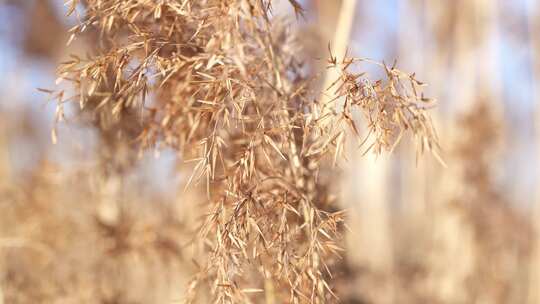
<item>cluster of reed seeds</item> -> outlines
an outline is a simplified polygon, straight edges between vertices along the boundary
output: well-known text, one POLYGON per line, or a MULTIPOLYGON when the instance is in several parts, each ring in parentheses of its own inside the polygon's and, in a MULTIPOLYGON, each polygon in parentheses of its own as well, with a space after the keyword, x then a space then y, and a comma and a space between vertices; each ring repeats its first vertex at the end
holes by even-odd
MULTIPOLYGON (((333 185, 338 161, 343 158, 348 133, 358 136, 357 145, 377 153, 395 146, 403 134, 412 133, 419 145, 418 150, 436 150, 436 137, 425 110, 433 104, 420 93, 422 85, 415 77, 383 64, 378 64, 385 76, 383 80, 370 80, 367 75, 348 72, 349 67, 368 60, 352 58, 336 58, 330 53, 327 69, 337 69, 340 75, 329 88, 317 88, 319 78, 314 70, 314 60, 303 57, 302 42, 286 22, 272 15, 272 0, 69 0, 69 14, 76 16, 81 22, 70 30, 73 38, 98 37, 96 48, 85 58, 74 56, 58 68, 59 79, 70 82, 69 89, 55 93, 58 101, 58 119, 63 118, 63 106, 68 102, 78 103, 100 121, 117 122, 109 125, 112 133, 119 123, 136 126, 138 131, 130 139, 136 149, 174 148, 181 160, 193 164, 186 186, 202 185, 206 188, 207 213, 194 240, 206 254, 196 257, 200 271, 187 288, 188 302, 202 297, 217 303, 244 303, 264 301, 271 303, 325 303, 337 301, 333 291, 331 270, 340 255, 340 236, 344 226, 344 212, 339 209, 333 185), (359 127, 354 118, 364 116, 365 127, 359 127), (329 102, 321 105, 321 94, 327 94, 329 102)), ((297 13, 302 15, 302 9, 296 1, 289 0, 297 13)))

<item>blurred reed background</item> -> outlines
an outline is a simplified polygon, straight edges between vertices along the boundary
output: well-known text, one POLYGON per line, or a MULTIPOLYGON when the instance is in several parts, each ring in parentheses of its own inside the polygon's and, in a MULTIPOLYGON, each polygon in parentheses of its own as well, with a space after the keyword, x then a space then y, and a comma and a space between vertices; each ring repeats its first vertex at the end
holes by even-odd
MULTIPOLYGON (((349 210, 345 260, 335 285, 342 303, 540 303, 540 201, 538 168, 540 69, 540 2, 533 0, 508 1, 480 0, 433 1, 425 0, 357 1, 348 48, 351 55, 397 64, 402 70, 415 71, 418 78, 428 84, 428 95, 439 100, 433 116, 439 135, 446 168, 430 155, 418 156, 409 143, 402 143, 391 156, 362 155, 362 150, 352 152, 343 183, 342 205, 349 210)), ((183 288, 196 267, 190 260, 196 250, 187 247, 199 217, 197 193, 183 193, 183 177, 174 173, 183 165, 175 163, 172 152, 165 151, 160 155, 135 155, 125 143, 103 130, 83 112, 75 115, 79 119, 59 129, 58 144, 53 145, 49 137, 55 110, 35 88, 54 86, 54 67, 70 53, 84 53, 86 46, 79 43, 66 48, 67 30, 76 21, 65 18, 61 0, 5 0, 0 3, 0 217, 0 303, 168 303, 182 298, 183 288)), ((306 16, 297 26, 306 33, 305 44, 313 58, 327 58, 329 42, 334 41, 342 0, 305 0, 306 16)), ((287 2, 275 6, 275 12, 294 16, 287 2)), ((128 132, 137 132, 128 126, 117 126, 128 132)))

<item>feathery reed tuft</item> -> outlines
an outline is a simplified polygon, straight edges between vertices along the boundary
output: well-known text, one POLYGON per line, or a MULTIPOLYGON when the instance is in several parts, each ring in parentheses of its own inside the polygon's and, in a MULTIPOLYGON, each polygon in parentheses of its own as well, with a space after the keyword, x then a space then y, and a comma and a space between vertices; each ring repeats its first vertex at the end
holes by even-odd
MULTIPOLYGON (((195 301, 202 284, 208 287, 215 303, 248 303, 260 292, 279 302, 304 303, 326 303, 336 299, 330 282, 332 265, 339 257, 344 214, 337 206, 331 187, 336 165, 344 154, 348 132, 357 135, 367 151, 392 150, 407 131, 418 140, 419 150, 437 151, 437 140, 427 112, 433 103, 421 93, 423 84, 412 75, 383 64, 378 64, 385 73, 386 79, 371 80, 365 73, 349 73, 349 67, 370 60, 353 58, 330 58, 328 69, 337 69, 339 76, 329 88, 322 88, 329 101, 321 103, 310 68, 311 62, 300 56, 302 46, 297 36, 284 20, 271 16, 272 1, 234 0, 142 0, 136 1, 114 0, 70 0, 68 14, 78 14, 77 5, 84 7, 79 24, 70 30, 73 39, 88 36, 98 37, 95 52, 84 58, 75 55, 58 67, 59 81, 69 81, 70 89, 54 93, 58 102, 58 121, 62 118, 65 102, 76 102, 113 131, 121 131, 122 122, 139 127, 137 132, 126 132, 129 141, 144 149, 170 147, 177 150, 182 159, 194 165, 187 186, 202 183, 206 188, 209 213, 201 225, 197 239, 208 255, 197 259, 200 271, 189 286, 189 301, 195 301), (368 126, 366 132, 362 132, 353 118, 355 112, 362 113, 368 126)), ((296 14, 303 14, 298 2, 290 0, 296 14)))

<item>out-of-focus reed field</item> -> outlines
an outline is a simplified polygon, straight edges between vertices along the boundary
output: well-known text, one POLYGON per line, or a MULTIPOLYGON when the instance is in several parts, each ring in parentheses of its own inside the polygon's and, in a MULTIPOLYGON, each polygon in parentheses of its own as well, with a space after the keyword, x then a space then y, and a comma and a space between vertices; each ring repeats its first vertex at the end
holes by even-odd
POLYGON ((23 303, 342 303, 507 303, 540 304, 540 206, 538 149, 540 82, 540 3, 536 1, 459 0, 451 1, 407 0, 387 1, 347 0, 263 1, 103 0, 71 1, 47 0, 0 0, 0 304, 23 303), (344 116, 324 107, 335 101, 323 92, 328 88, 340 96, 336 103, 344 116), (350 58, 368 58, 384 64, 342 61, 345 50, 350 58), (385 117, 400 108, 413 109, 401 118, 385 117), (128 107, 135 97, 147 98, 147 105, 128 107), (376 140, 358 147, 367 134, 376 140), (72 103, 67 95, 81 94, 72 103), (334 133, 343 124, 352 128, 334 133), (93 57, 98 49, 108 56, 93 57), (348 139, 356 131, 360 141, 348 139))

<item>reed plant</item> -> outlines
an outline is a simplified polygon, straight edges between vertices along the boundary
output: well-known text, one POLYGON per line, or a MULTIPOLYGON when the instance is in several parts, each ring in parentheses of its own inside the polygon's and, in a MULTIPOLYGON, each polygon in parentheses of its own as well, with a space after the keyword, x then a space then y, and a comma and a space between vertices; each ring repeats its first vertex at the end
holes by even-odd
MULTIPOLYGON (((346 140, 351 134, 358 138, 357 145, 366 152, 380 153, 394 148, 407 133, 417 141, 419 151, 437 152, 437 138, 427 112, 434 102, 422 94, 423 83, 416 79, 415 74, 402 72, 396 66, 348 56, 345 52, 334 56, 332 49, 344 49, 343 45, 330 45, 326 71, 323 75, 314 71, 315 60, 303 56, 302 42, 289 22, 272 14, 272 1, 231 0, 135 1, 113 0, 66 1, 69 15, 76 16, 80 22, 70 30, 71 39, 95 39, 94 48, 85 56, 74 55, 58 67, 58 83, 68 82, 66 89, 51 92, 57 101, 57 122, 65 119, 65 105, 74 104, 87 111, 108 131, 126 139, 134 150, 173 148, 181 161, 192 164, 191 169, 179 173, 188 175, 186 188, 199 185, 204 189, 207 212, 193 241, 205 253, 195 259, 199 271, 188 287, 188 302, 196 301, 198 294, 210 292, 212 301, 218 303, 256 303, 263 293, 268 302, 325 303, 335 300, 331 269, 340 256, 345 214, 336 203, 335 177, 346 150, 346 140), (362 64, 373 64, 383 72, 383 79, 371 79, 366 72, 352 72, 351 67, 358 71, 362 64), (360 113, 368 127, 361 129, 353 118, 360 113), (319 78, 326 78, 324 87, 317 88, 319 78), (130 133, 120 126, 132 126, 130 133)), ((297 1, 289 0, 298 17, 304 10, 297 1)))

